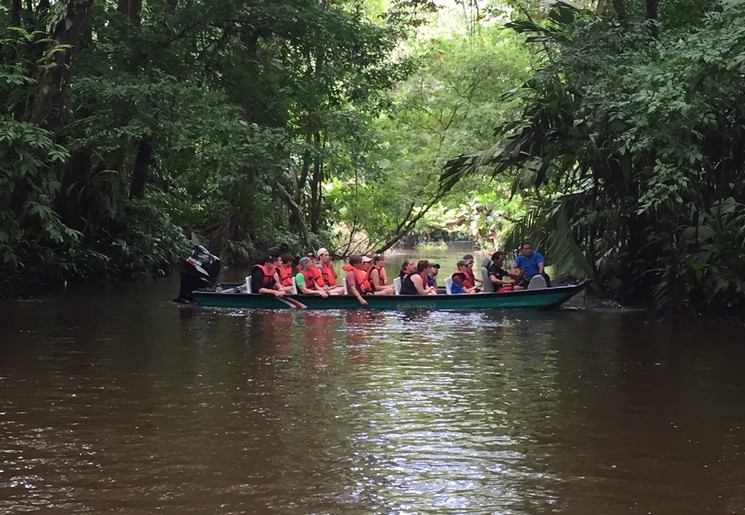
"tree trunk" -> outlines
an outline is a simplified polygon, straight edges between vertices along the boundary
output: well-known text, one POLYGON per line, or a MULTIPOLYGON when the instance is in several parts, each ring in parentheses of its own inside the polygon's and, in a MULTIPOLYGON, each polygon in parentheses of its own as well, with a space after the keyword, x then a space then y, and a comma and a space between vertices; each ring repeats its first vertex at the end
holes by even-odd
POLYGON ((21 0, 13 0, 11 7, 11 26, 21 27, 21 17, 22 5, 21 0))
POLYGON ((619 20, 625 20, 626 16, 626 11, 625 6, 623 0, 613 0, 613 6, 616 12, 617 16, 619 20))
POLYGON ((300 177, 297 182, 297 187, 295 201, 298 204, 302 204, 302 195, 305 188, 310 170, 310 167, 312 159, 311 153, 309 149, 312 142, 312 135, 311 130, 307 132, 305 141, 306 149, 303 155, 303 163, 300 177))
POLYGON ((141 19, 140 17, 142 5, 142 0, 118 0, 117 6, 117 10, 122 14, 128 17, 129 21, 135 26, 139 26, 141 19))
POLYGON ((303 209, 295 202, 293 198, 281 184, 277 183, 276 187, 281 196, 286 200, 289 207, 294 212, 299 223, 299 231, 306 248, 310 248, 310 243, 307 226, 305 225, 303 209))
POLYGON ((311 232, 317 233, 320 225, 322 194, 321 187, 323 179, 323 165, 322 142, 320 132, 316 131, 313 136, 314 143, 318 149, 318 155, 314 158, 313 174, 310 185, 311 189, 310 222, 310 228, 311 232))
POLYGON ((152 140, 150 136, 145 136, 140 141, 138 145, 138 152, 134 162, 133 175, 130 188, 130 197, 139 199, 144 198, 145 188, 148 178, 148 172, 152 162, 153 153, 152 144, 152 140))
POLYGON ((612 3, 611 0, 599 0, 595 12, 597 16, 602 16, 609 12, 612 7, 612 3))
POLYGON ((85 148, 72 153, 61 178, 61 187, 56 199, 55 211, 59 213, 61 221, 67 226, 81 232, 85 231, 84 210, 83 204, 87 204, 85 192, 83 190, 90 174, 91 164, 91 155, 85 148))
POLYGON ((652 37, 656 39, 658 35, 657 21, 658 17, 658 0, 646 0, 646 16, 649 21, 650 25, 650 33, 652 37))
POLYGON ((35 124, 45 126, 53 130, 61 125, 64 109, 64 99, 70 61, 75 50, 79 45, 90 21, 90 10, 93 0, 79 0, 68 4, 67 15, 56 26, 53 30, 53 36, 58 45, 70 45, 67 49, 54 53, 53 66, 44 70, 38 82, 37 95, 35 99, 30 121, 35 124))

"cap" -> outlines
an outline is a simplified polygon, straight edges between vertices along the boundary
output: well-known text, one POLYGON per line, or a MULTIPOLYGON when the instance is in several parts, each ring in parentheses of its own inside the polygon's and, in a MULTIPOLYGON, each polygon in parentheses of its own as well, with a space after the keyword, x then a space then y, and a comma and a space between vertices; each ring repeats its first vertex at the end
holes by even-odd
POLYGON ((437 263, 429 263, 429 267, 440 269, 441 267, 441 265, 437 263))
POLYGON ((328 252, 329 251, 325 248, 321 248, 317 251, 317 255, 319 259, 323 254, 328 252))
POLYGON ((371 260, 373 259, 368 256, 362 256, 362 262, 365 263, 373 261, 371 260))
POLYGON ((299 264, 300 266, 304 266, 310 262, 311 261, 309 257, 305 256, 304 255, 301 259, 300 257, 299 264))
POLYGON ((469 262, 465 260, 459 260, 457 263, 457 267, 468 266, 469 264, 469 262))

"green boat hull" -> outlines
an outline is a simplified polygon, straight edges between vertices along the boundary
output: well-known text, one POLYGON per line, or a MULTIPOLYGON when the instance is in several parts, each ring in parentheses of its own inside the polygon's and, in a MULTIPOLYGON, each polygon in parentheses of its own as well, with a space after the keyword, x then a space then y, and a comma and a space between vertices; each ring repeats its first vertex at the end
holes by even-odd
POLYGON ((288 295, 281 299, 273 296, 257 294, 195 291, 193 295, 194 303, 200 306, 224 308, 253 309, 298 309, 321 310, 362 309, 387 310, 423 309, 432 310, 471 310, 516 308, 539 309, 551 309, 559 306, 587 287, 588 281, 576 285, 497 293, 486 293, 451 295, 396 295, 364 296, 369 305, 362 306, 354 296, 330 296, 326 298, 310 295, 288 295))

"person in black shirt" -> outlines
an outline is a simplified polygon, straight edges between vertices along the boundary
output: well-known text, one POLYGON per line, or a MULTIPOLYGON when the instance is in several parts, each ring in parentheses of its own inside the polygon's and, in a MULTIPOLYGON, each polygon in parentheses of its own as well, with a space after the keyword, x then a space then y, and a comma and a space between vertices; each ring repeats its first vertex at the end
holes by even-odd
POLYGON ((522 288, 516 285, 516 278, 509 272, 503 269, 505 259, 504 252, 498 251, 491 256, 491 264, 488 269, 489 278, 494 286, 494 291, 498 292, 503 291, 509 291, 515 289, 520 289, 522 288))
POLYGON ((271 295, 278 297, 284 296, 284 292, 276 277, 276 264, 277 258, 268 255, 253 267, 251 277, 251 286, 252 292, 271 295))

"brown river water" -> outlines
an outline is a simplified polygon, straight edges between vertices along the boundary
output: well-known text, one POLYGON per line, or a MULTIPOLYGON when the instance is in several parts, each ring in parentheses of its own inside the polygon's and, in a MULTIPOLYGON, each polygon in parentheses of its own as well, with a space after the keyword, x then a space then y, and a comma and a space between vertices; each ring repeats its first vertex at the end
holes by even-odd
POLYGON ((85 286, 37 300, 3 303, 0 312, 0 513, 153 513, 479 513, 664 514, 745 513, 745 333, 742 329, 661 324, 638 312, 570 308, 551 312, 493 311, 466 313, 428 312, 283 312, 202 309, 170 303, 177 290, 176 277, 154 282, 85 286))

